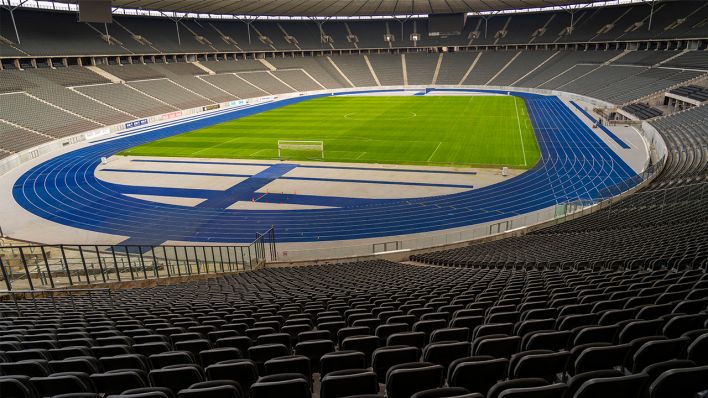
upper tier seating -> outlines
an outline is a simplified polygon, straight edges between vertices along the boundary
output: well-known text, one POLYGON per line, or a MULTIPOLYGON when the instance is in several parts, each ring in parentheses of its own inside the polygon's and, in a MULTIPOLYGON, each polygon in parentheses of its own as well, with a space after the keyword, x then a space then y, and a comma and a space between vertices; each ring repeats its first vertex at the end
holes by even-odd
MULTIPOLYGON (((384 85, 402 85, 404 81, 404 58, 408 85, 431 85, 437 73, 436 84, 455 85, 460 84, 503 85, 562 90, 586 95, 619 104, 626 104, 703 75, 708 71, 686 70, 674 67, 630 65, 626 62, 664 58, 666 50, 648 51, 496 51, 440 53, 425 53, 282 57, 268 58, 263 62, 258 60, 225 58, 186 62, 181 58, 156 59, 157 63, 99 63, 98 68, 126 83, 114 84, 94 70, 79 66, 59 66, 52 68, 45 64, 25 65, 23 70, 0 70, 0 92, 9 93, 25 92, 37 98, 39 108, 49 103, 58 107, 51 110, 66 119, 83 118, 89 123, 70 123, 47 135, 63 137, 101 126, 114 124, 167 112, 234 100, 301 91, 384 85)), ((31 106, 13 106, 15 116, 0 119, 33 130, 28 124, 37 110, 31 106)), ((21 139, 5 146, 0 158, 45 141, 28 135, 27 146, 20 145, 21 139)), ((698 98, 702 96, 693 86, 675 89, 698 98)), ((707 51, 690 51, 682 57, 693 54, 692 60, 708 58, 707 51)), ((655 112, 641 117, 656 117, 655 112)))
MULTIPOLYGON (((319 26, 311 20, 275 21, 258 20, 247 25, 239 20, 194 20, 186 18, 178 22, 179 40, 173 21, 167 18, 141 17, 117 15, 107 29, 113 40, 111 45, 104 39, 105 27, 97 24, 78 23, 75 13, 22 9, 14 11, 22 44, 17 44, 9 12, 5 9, 0 9, 0 34, 10 42, 0 44, 0 52, 4 55, 58 56, 63 55, 115 55, 177 53, 222 53, 248 51, 288 51, 334 49, 369 49, 409 47, 484 45, 508 45, 543 44, 679 38, 705 38, 708 34, 708 28, 703 20, 708 5, 700 0, 684 0, 658 5, 655 9, 651 29, 646 25, 650 9, 641 4, 583 9, 576 12, 572 32, 568 34, 571 18, 566 11, 493 15, 485 18, 469 16, 460 36, 432 37, 428 35, 428 19, 412 18, 404 21, 392 20, 331 20, 322 25, 323 32, 331 37, 332 43, 323 43, 319 26), (410 40, 415 31, 422 39, 416 43, 410 40), (390 43, 383 40, 388 32, 396 39, 390 43), (295 38, 296 42, 286 40, 286 34, 295 38), (357 41, 347 39, 350 34, 356 37, 357 41)), ((637 64, 650 65, 660 61, 669 53, 655 54, 645 59, 637 59, 637 64)), ((706 65, 700 61, 692 65, 706 65)))

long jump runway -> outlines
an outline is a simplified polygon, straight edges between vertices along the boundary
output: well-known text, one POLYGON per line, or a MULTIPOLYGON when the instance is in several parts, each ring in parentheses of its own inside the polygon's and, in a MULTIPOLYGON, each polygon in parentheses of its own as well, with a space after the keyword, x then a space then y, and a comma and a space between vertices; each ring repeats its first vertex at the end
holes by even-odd
MULTIPOLYGON (((125 244, 158 244, 168 241, 211 243, 239 243, 252 241, 257 234, 275 225, 279 242, 309 242, 359 239, 423 233, 490 222, 545 208, 571 200, 599 198, 602 191, 635 176, 635 172, 585 123, 556 96, 511 92, 525 101, 541 152, 541 161, 529 171, 495 184, 479 186, 474 178, 475 172, 404 167, 382 171, 371 165, 340 165, 174 158, 156 159, 113 158, 104 166, 100 161, 133 146, 317 97, 305 96, 244 108, 223 110, 212 116, 191 117, 180 121, 136 130, 93 142, 89 145, 42 162, 18 177, 12 188, 12 196, 17 204, 34 215, 57 224, 121 238, 125 244)), ((50 243, 73 243, 70 235, 54 237, 50 243)), ((490 91, 470 90, 474 92, 507 93, 490 91)))

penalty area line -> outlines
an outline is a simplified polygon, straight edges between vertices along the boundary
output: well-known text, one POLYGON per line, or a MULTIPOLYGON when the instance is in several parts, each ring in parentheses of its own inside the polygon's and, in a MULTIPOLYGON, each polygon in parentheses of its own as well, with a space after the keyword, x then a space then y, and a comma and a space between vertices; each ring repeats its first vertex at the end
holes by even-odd
POLYGON ((438 144, 433 152, 429 157, 426 162, 430 162, 433 157, 436 153, 440 147, 442 143, 443 142, 438 142, 438 144))

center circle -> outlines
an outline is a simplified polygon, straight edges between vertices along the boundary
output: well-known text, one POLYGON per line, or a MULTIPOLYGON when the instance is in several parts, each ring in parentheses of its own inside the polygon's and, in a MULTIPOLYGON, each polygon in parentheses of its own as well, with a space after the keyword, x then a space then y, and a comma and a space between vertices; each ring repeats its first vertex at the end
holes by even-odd
POLYGON ((355 112, 351 112, 344 115, 345 119, 360 121, 378 120, 391 121, 404 120, 411 119, 417 116, 417 114, 413 112, 392 112, 388 113, 378 116, 373 117, 369 115, 355 112))

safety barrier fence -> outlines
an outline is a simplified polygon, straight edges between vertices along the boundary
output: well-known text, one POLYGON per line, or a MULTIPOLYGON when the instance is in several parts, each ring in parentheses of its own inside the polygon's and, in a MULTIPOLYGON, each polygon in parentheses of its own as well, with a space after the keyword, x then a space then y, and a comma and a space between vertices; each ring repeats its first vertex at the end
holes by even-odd
POLYGON ((87 286, 111 282, 119 282, 231 272, 249 270, 278 259, 275 238, 275 231, 272 227, 263 234, 258 234, 251 243, 240 245, 205 245, 201 246, 151 245, 20 245, 0 246, 0 278, 4 283, 4 291, 52 289, 60 287, 87 286))

